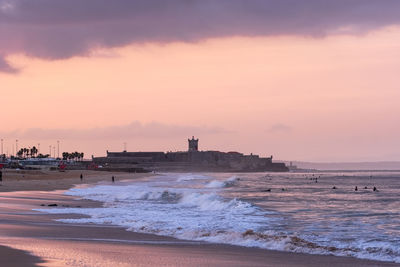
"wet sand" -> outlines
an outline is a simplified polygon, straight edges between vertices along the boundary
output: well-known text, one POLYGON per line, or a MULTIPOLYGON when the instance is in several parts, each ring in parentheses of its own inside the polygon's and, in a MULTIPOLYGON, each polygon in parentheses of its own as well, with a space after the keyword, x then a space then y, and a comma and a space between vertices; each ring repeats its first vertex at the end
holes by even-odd
MULTIPOLYGON (((0 195, 0 244, 10 247, 0 247, 1 266, 157 266, 325 266, 399 266, 399 264, 362 260, 346 257, 324 256, 274 251, 252 248, 179 240, 168 237, 130 232, 118 227, 110 225, 76 224, 67 224, 54 221, 55 219, 75 217, 72 215, 52 215, 31 210, 52 204, 69 207, 100 207, 101 203, 83 200, 75 200, 71 197, 62 195, 62 191, 80 183, 80 171, 72 171, 64 173, 46 173, 36 174, 24 173, 22 178, 20 173, 5 173, 0 195), (30 256, 22 251, 31 252, 30 256)), ((142 174, 95 172, 84 172, 84 182, 93 183, 101 181, 110 181, 112 174, 118 179, 136 179, 144 176, 142 174)))
POLYGON ((30 267, 38 266, 35 264, 42 263, 44 262, 39 258, 31 255, 24 251, 18 250, 3 246, 0 246, 0 266, 15 267, 19 267, 23 266, 30 267))

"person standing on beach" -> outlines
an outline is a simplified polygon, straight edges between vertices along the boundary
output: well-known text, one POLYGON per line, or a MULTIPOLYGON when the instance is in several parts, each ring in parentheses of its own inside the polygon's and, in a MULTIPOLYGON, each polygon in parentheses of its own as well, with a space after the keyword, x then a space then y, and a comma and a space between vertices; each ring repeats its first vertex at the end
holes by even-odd
POLYGON ((81 172, 80 176, 80 180, 83 181, 83 174, 81 172))
POLYGON ((115 179, 114 175, 113 177, 112 175, 112 181, 114 184, 115 179))
POLYGON ((2 174, 3 176, 1 169, 0 171, 0 182, 2 182, 2 174))

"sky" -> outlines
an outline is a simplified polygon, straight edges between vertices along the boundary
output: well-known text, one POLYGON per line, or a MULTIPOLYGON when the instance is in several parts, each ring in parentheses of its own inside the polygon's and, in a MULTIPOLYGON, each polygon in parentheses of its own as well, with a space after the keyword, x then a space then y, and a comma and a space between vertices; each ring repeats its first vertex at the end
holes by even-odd
POLYGON ((45 154, 60 141, 60 151, 83 151, 86 157, 105 155, 106 151, 122 151, 125 143, 129 151, 181 151, 187 149, 187 138, 194 136, 200 139, 200 150, 238 151, 266 156, 274 155, 274 159, 324 162, 329 161, 400 161, 400 104, 400 86, 398 80, 400 65, 400 1, 396 0, 217 0, 85 0, 0 0, 0 93, 1 119, 0 136, 3 140, 3 152, 12 154, 18 138, 18 147, 39 146, 45 154))

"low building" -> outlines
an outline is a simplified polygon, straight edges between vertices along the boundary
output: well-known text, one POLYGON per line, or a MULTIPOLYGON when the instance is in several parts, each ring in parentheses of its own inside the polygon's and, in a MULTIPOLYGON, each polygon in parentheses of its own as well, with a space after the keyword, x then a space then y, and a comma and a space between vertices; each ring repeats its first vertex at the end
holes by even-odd
POLYGON ((97 157, 93 158, 94 163, 100 165, 109 167, 114 169, 118 167, 123 168, 135 168, 150 171, 202 171, 241 172, 270 171, 287 171, 289 170, 284 163, 272 163, 272 157, 263 158, 256 155, 247 155, 237 152, 203 151, 198 151, 198 145, 199 139, 188 139, 188 151, 180 152, 129 152, 125 151, 121 152, 111 152, 107 151, 107 157, 97 157))

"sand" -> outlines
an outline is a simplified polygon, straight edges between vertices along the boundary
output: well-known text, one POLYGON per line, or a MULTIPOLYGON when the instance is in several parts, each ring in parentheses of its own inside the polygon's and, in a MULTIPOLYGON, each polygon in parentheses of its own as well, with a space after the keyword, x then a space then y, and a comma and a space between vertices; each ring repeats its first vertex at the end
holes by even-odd
POLYGON ((3 180, 0 187, 0 192, 23 191, 43 191, 66 190, 75 185, 84 184, 93 184, 99 182, 111 182, 111 177, 114 176, 116 181, 127 179, 135 179, 139 177, 144 177, 152 175, 142 173, 140 174, 121 172, 92 171, 86 170, 71 170, 63 172, 55 171, 24 170, 3 170, 3 180), (83 181, 80 180, 81 173, 83 176, 83 181))
POLYGON ((110 225, 76 224, 66 224, 54 221, 59 218, 74 217, 73 215, 54 215, 31 211, 36 208, 44 208, 40 205, 58 204, 58 206, 79 207, 88 207, 101 206, 101 203, 83 200, 76 200, 71 197, 63 195, 63 191, 77 184, 104 182, 110 182, 113 175, 119 180, 144 178, 147 174, 115 173, 88 171, 82 172, 84 176, 83 183, 79 180, 80 171, 68 171, 64 173, 54 172, 24 171, 6 171, 4 175, 3 183, 0 188, 0 245, 0 266, 325 266, 399 266, 399 264, 361 260, 353 258, 292 253, 234 246, 213 244, 180 240, 168 237, 130 232, 118 227, 110 225))
POLYGON ((43 261, 39 258, 31 255, 24 251, 8 248, 10 247, 0 246, 0 266, 15 267, 19 267, 23 266, 30 267, 38 266, 35 264, 39 263, 43 263, 43 261))

